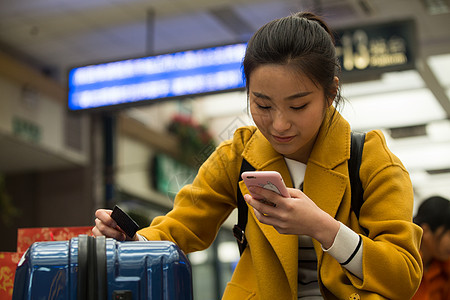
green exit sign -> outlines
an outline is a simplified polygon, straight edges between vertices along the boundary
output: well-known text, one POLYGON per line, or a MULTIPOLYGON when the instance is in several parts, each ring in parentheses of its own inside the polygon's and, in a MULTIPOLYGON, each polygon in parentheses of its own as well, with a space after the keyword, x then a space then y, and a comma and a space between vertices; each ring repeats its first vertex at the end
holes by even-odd
POLYGON ((36 143, 40 142, 41 138, 41 130, 39 126, 32 122, 18 117, 14 117, 12 121, 12 127, 13 135, 25 140, 36 143))

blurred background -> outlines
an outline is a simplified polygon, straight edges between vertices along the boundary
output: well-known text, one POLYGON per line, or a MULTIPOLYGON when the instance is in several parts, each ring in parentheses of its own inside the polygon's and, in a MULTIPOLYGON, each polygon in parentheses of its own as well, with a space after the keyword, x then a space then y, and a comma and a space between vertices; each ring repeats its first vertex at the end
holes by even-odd
MULTIPOLYGON (((320 14, 337 33, 341 59, 343 63, 342 92, 348 101, 341 111, 355 130, 381 129, 386 136, 388 145, 409 170, 414 187, 415 206, 428 196, 439 195, 450 198, 450 5, 448 0, 226 0, 209 1, 205 0, 77 0, 0 0, 0 225, 2 236, 0 251, 15 251, 17 229, 27 227, 66 226, 89 226, 94 224, 94 213, 97 208, 121 205, 144 227, 156 216, 165 213, 171 208, 174 196, 181 186, 192 181, 200 164, 219 143, 231 137, 237 127, 253 123, 246 112, 246 92, 239 87, 200 94, 193 92, 166 99, 156 99, 106 107, 71 110, 68 106, 70 71, 75 68, 246 42, 256 29, 271 20, 305 9, 320 14), (406 26, 397 32, 397 24, 406 26), (407 48, 407 54, 398 57, 407 48)), ((233 213, 223 227, 211 249, 189 255, 194 271, 194 286, 196 299, 219 299, 239 256, 231 230, 237 216, 233 213)))

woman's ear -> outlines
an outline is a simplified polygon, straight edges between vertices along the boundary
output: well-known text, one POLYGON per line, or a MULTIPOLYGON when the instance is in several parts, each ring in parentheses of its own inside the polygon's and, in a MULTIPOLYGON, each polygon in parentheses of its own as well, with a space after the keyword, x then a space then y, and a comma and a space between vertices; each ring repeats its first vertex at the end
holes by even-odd
POLYGON ((331 97, 328 100, 328 107, 332 105, 334 100, 336 97, 338 93, 339 85, 339 79, 336 75, 333 80, 332 89, 330 92, 331 97))

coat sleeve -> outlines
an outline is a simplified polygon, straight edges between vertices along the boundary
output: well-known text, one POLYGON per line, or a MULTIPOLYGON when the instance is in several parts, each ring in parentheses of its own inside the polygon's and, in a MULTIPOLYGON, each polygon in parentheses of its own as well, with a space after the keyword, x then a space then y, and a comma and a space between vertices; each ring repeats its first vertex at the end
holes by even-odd
POLYGON ((368 236, 363 236, 363 271, 364 281, 352 280, 354 285, 361 289, 375 292, 389 299, 410 299, 420 284, 423 268, 419 250, 422 233, 421 228, 412 222, 413 204, 414 200, 413 189, 408 173, 398 158, 389 151, 382 133, 378 131, 371 131, 367 136, 364 149, 360 175, 364 190, 364 202, 361 208, 359 221, 362 227, 368 229, 368 236))
POLYGON ((235 134, 233 140, 222 143, 200 168, 198 173, 192 184, 184 186, 175 197, 173 209, 165 216, 156 217, 148 227, 137 232, 149 240, 169 240, 174 242, 186 253, 205 249, 213 242, 220 227, 236 206, 236 194, 238 174, 242 160, 241 155, 246 138, 252 134, 250 130, 240 129, 235 134))

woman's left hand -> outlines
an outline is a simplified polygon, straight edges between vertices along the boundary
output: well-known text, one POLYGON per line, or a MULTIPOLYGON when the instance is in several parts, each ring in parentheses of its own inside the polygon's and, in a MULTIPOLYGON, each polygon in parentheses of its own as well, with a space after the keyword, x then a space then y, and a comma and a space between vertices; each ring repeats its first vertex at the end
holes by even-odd
POLYGON ((255 198, 248 194, 244 196, 246 202, 253 207, 255 215, 260 222, 274 227, 279 233, 284 234, 307 235, 317 240, 322 244, 324 248, 329 248, 332 244, 340 226, 339 222, 337 221, 317 206, 308 196, 298 189, 288 188, 290 198, 286 198, 272 191, 256 186, 252 186, 248 188, 255 198))

